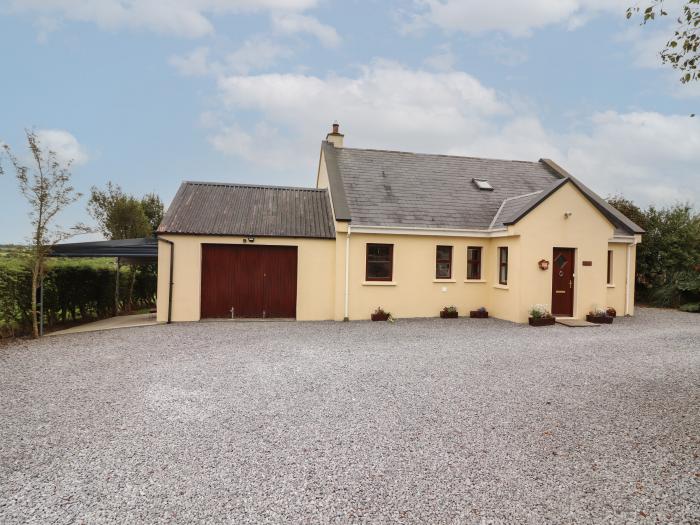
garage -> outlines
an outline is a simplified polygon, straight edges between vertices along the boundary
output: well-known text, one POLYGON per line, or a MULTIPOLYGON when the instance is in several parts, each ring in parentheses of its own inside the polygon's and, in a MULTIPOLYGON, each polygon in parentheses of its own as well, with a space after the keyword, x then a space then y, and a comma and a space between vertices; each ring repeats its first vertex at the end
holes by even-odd
POLYGON ((296 318, 297 284, 297 246, 202 244, 201 318, 296 318))

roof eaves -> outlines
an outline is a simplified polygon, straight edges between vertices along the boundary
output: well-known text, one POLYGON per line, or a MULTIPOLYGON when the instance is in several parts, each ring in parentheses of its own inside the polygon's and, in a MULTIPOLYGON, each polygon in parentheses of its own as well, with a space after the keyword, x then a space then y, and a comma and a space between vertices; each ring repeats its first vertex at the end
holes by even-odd
POLYGON ((620 226, 632 234, 640 234, 645 233, 645 230, 631 220, 603 199, 599 197, 596 193, 586 186, 563 168, 553 161, 549 159, 543 158, 539 161, 547 167, 558 176, 570 180, 587 198, 604 215, 615 225, 620 226))
POLYGON ((332 201, 332 208, 335 214, 336 221, 351 221, 351 213, 347 201, 338 163, 334 145, 327 141, 322 141, 322 148, 324 155, 329 182, 330 197, 332 201))

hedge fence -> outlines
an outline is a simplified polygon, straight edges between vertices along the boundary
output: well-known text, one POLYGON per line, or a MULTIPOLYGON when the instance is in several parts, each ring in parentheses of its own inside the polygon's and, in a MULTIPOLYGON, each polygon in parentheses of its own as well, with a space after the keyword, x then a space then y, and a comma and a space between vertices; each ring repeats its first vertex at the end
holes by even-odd
MULTIPOLYGON (((75 264, 55 266, 50 268, 44 278, 44 326, 50 328, 60 323, 83 322, 111 316, 114 310, 115 269, 97 268, 92 265, 76 262, 75 264)), ((31 332, 31 269, 21 266, 0 266, 0 337, 23 335, 31 332)), ((149 307, 155 304, 157 284, 156 264, 137 266, 131 306, 135 309, 149 307)), ((121 267, 119 285, 120 309, 125 309, 132 267, 121 267)))

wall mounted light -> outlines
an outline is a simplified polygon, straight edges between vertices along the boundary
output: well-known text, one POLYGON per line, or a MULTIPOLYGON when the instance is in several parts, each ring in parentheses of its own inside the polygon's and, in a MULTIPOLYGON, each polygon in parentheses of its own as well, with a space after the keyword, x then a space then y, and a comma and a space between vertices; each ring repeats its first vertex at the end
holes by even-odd
POLYGON ((543 259, 538 262, 538 263, 539 268, 542 270, 547 270, 549 266, 549 261, 543 259))
POLYGON ((564 218, 566 219, 570 218, 570 216, 574 213, 570 211, 566 211, 564 214, 564 218))

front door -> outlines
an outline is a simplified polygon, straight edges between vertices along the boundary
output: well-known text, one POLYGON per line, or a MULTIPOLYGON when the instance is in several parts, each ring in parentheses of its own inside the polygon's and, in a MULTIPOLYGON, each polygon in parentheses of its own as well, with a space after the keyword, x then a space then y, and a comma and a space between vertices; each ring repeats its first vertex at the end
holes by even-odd
POLYGON ((552 294, 552 306, 551 311, 554 316, 560 316, 573 317, 574 290, 574 274, 575 262, 574 258, 575 250, 570 248, 553 248, 552 294))

